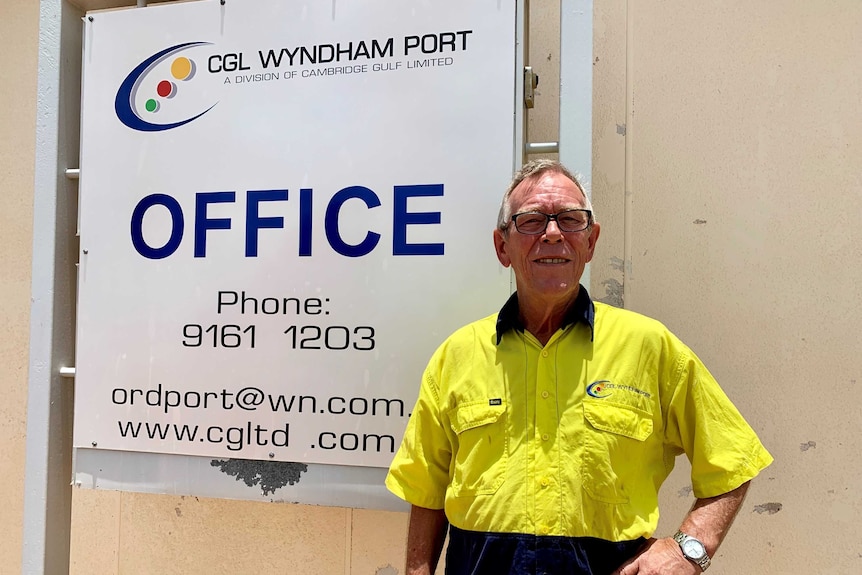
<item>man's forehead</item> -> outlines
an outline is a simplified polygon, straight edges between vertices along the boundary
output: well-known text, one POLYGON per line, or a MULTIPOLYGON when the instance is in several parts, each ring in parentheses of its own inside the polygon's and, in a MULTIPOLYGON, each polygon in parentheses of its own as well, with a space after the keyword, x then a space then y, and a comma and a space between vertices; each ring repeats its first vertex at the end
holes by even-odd
POLYGON ((524 180, 513 191, 513 205, 522 206, 549 200, 565 203, 567 207, 577 208, 585 206, 585 196, 578 186, 570 179, 560 172, 545 172, 524 180))

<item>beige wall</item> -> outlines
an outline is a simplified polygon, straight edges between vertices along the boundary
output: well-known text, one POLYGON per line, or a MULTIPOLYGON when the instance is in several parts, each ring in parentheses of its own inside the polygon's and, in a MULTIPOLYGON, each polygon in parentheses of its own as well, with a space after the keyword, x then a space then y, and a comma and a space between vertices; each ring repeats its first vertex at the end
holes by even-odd
MULTIPOLYGON (((854 441, 862 431, 862 363, 858 332, 862 286, 862 116, 859 56, 862 4, 855 0, 789 0, 780 4, 734 0, 711 4, 649 0, 601 0, 594 12, 594 203, 603 225, 591 286, 595 296, 658 317, 685 339, 707 362, 776 457, 776 463, 757 481, 710 573, 841 574, 856 572, 862 549, 855 526, 862 511, 858 474, 862 461, 854 441)), ((404 514, 77 489, 73 493, 72 573, 273 573, 394 575, 402 572, 404 514)), ((4 337, 0 339, 0 458, 6 471, 0 491, 0 572, 19 572, 33 176, 38 5, 31 0, 0 1, 0 267, 0 311, 4 337)), ((557 140, 559 10, 555 3, 533 0, 530 41, 531 63, 541 76, 537 105, 529 120, 530 141, 557 140)), ((662 535, 671 531, 692 500, 682 460, 663 493, 662 535)))
MULTIPOLYGON (((862 431, 862 342, 860 338, 862 282, 862 68, 859 61, 862 3, 855 0, 760 2, 738 0, 710 3, 651 0, 596 2, 595 22, 594 203, 604 224, 591 280, 595 296, 617 298, 620 284, 626 307, 661 319, 697 351, 759 433, 777 461, 757 480, 711 573, 857 574, 862 550, 857 526, 862 507, 858 474, 862 460, 855 441, 862 431), (827 543, 844 538, 848 545, 827 543)), ((683 460, 663 492, 661 534, 671 533, 692 500, 683 460)))
POLYGON ((26 406, 27 390, 32 228, 32 208, 34 169, 37 55, 38 3, 31 0, 3 0, 0 4, 0 131, 0 399, 0 458, 3 480, 0 485, 0 573, 19 573, 21 562, 26 406))
POLYGON ((406 516, 400 513, 213 499, 182 496, 158 496, 132 493, 74 490, 71 574, 179 574, 234 575, 238 573, 325 575, 359 574, 392 575, 402 572, 403 555, 398 544, 406 527, 406 516))

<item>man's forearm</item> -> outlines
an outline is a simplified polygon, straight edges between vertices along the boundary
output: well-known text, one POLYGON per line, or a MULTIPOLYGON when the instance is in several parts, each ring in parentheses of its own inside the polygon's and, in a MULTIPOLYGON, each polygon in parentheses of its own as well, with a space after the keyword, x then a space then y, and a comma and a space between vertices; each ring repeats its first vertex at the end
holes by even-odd
MULTIPOLYGON (((713 557, 728 531, 744 499, 749 483, 747 482, 736 489, 724 494, 711 498, 697 499, 680 526, 681 531, 700 540, 706 548, 708 554, 713 557)), ((627 561, 616 570, 612 575, 693 575, 701 572, 701 568, 684 557, 677 543, 671 537, 659 539, 650 539, 639 554, 627 561)))
POLYGON ((445 539, 448 521, 443 510, 433 510, 413 505, 411 508, 408 533, 406 567, 406 575, 432 575, 436 568, 445 539))
POLYGON ((749 481, 739 487, 727 493, 711 498, 697 499, 680 526, 681 531, 702 541, 709 555, 714 556, 716 551, 727 534, 741 506, 749 486, 749 481))

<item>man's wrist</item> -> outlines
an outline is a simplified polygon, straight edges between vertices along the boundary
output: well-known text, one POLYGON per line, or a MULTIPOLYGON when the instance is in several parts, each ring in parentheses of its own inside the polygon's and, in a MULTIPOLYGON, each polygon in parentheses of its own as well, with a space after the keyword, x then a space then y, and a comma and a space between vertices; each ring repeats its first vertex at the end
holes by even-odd
POLYGON ((706 547, 702 541, 681 531, 677 531, 673 538, 677 543, 684 557, 697 565, 704 571, 711 565, 711 558, 707 552, 706 547))

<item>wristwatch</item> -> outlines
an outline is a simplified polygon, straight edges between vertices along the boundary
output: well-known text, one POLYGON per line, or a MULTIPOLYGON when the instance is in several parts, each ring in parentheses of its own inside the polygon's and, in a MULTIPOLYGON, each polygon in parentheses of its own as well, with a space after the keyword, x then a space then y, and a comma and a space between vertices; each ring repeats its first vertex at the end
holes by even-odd
POLYGON ((673 538, 678 543, 685 558, 695 563, 704 571, 710 566, 711 560, 703 543, 696 538, 686 534, 681 531, 677 531, 673 538))

